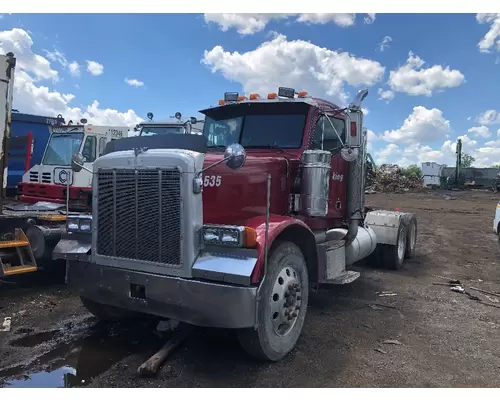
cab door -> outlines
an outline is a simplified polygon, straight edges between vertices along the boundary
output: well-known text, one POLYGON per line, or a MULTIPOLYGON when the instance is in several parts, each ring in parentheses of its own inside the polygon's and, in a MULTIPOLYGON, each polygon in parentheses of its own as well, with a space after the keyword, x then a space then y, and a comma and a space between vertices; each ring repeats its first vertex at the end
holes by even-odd
POLYGON ((310 148, 326 150, 332 153, 330 177, 329 187, 328 218, 343 218, 346 205, 346 190, 348 167, 347 162, 341 157, 340 152, 342 148, 342 143, 345 143, 346 137, 346 125, 344 120, 330 115, 321 115, 317 121, 313 138, 310 148))

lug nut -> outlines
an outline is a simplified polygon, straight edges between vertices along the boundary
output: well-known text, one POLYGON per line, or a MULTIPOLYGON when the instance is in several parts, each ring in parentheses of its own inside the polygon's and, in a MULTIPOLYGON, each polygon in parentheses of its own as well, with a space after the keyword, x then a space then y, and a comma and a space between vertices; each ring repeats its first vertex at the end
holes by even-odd
POLYGON ((293 312, 292 315, 293 318, 297 317, 298 313, 297 312, 293 312))

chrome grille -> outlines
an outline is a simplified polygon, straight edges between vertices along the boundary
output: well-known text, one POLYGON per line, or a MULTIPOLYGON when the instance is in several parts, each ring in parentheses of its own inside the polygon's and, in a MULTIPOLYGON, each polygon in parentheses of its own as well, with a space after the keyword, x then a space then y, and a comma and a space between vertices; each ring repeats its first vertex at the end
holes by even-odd
POLYGON ((181 172, 175 169, 163 170, 130 170, 126 169, 106 170, 101 169, 98 173, 97 230, 97 254, 106 256, 144 261, 180 267, 182 263, 181 250, 181 172))

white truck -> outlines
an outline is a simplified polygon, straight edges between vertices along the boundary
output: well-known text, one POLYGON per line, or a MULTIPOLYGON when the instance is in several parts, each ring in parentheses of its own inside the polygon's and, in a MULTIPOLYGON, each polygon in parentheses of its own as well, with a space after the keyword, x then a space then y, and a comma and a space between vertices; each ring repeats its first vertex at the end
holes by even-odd
POLYGON ((41 201, 62 204, 66 204, 67 198, 66 191, 69 185, 69 208, 73 210, 84 210, 88 208, 90 199, 92 174, 84 169, 75 173, 71 169, 71 155, 77 151, 82 153, 85 159, 85 166, 90 169, 92 164, 104 151, 106 144, 113 140, 128 136, 129 127, 125 126, 96 126, 88 124, 86 120, 80 120, 81 124, 60 126, 53 126, 41 163, 34 166, 23 175, 22 181, 18 185, 18 191, 19 199, 24 203, 36 203, 41 201))
POLYGON ((51 260, 52 251, 64 231, 68 213, 73 211, 90 212, 91 200, 92 164, 103 153, 107 144, 114 140, 128 136, 129 128, 125 126, 98 126, 89 124, 83 118, 79 124, 58 125, 53 127, 40 164, 35 165, 23 175, 22 181, 18 185, 18 202, 5 205, 0 216, 0 277, 36 271, 43 261, 51 260), (76 151, 82 154, 87 168, 77 172, 71 171, 71 156, 76 151))

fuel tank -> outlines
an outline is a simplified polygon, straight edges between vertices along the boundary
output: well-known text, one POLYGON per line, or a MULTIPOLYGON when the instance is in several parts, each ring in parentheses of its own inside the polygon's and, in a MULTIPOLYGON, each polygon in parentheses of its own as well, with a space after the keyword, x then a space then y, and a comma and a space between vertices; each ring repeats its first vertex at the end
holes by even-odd
MULTIPOLYGON (((237 224, 255 216, 265 216, 267 196, 267 175, 271 174, 271 204, 270 213, 284 215, 288 213, 289 203, 290 184, 293 180, 291 173, 294 165, 298 165, 299 159, 292 159, 275 154, 253 152, 247 152, 247 158, 244 166, 238 170, 232 170, 223 163, 209 170, 202 175, 203 185, 203 223, 226 224, 237 224)), ((223 152, 207 153, 205 157, 204 168, 223 158, 223 152)))

